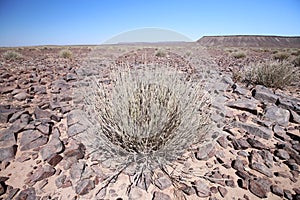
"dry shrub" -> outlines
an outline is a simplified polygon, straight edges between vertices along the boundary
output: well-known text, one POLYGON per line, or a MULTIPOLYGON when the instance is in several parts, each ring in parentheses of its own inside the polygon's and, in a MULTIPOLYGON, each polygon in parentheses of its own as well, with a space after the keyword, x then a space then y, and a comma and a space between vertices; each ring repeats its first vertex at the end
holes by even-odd
POLYGON ((210 115, 208 106, 209 102, 208 95, 199 84, 191 80, 186 80, 185 74, 174 71, 176 69, 148 66, 147 68, 139 69, 116 70, 111 76, 110 83, 94 80, 86 94, 85 98, 88 117, 92 125, 87 134, 82 136, 84 143, 97 157, 102 164, 106 163, 112 168, 121 169, 131 164, 137 165, 137 170, 141 173, 146 170, 151 170, 168 164, 183 154, 191 144, 200 142, 207 138, 207 134, 210 129, 210 115))
POLYGON ((69 49, 64 49, 59 52, 60 57, 65 58, 72 58, 73 54, 72 53, 69 49))
POLYGON ((300 66, 300 56, 298 56, 293 60, 293 64, 296 66, 300 66))
POLYGON ((273 57, 274 59, 281 62, 288 59, 290 55, 288 53, 282 52, 278 52, 280 53, 276 53, 273 57))
POLYGON ((232 53, 232 55, 235 59, 239 59, 247 57, 245 56, 247 55, 243 52, 235 52, 237 53, 232 53))
POLYGON ((6 51, 3 55, 3 57, 7 60, 16 60, 22 58, 22 55, 20 53, 10 50, 11 51, 6 51))
POLYGON ((165 57, 166 55, 166 53, 164 51, 160 50, 158 50, 155 54, 155 56, 160 57, 165 57))
POLYGON ((260 84, 269 87, 277 88, 281 88, 281 89, 292 84, 293 83, 297 82, 299 78, 299 70, 289 63, 287 62, 266 62, 268 63, 259 64, 251 69, 246 73, 245 72, 246 76, 245 79, 255 84, 260 84))

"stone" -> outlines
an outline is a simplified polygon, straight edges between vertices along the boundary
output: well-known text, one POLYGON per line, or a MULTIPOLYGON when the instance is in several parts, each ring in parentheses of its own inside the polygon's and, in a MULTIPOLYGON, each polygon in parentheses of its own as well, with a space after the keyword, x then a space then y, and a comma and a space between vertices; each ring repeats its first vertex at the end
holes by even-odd
POLYGON ((13 96, 13 98, 19 101, 23 101, 26 100, 29 95, 25 92, 21 92, 13 96))
POLYGON ((34 188, 28 188, 26 189, 21 191, 17 197, 16 196, 16 200, 35 200, 37 199, 36 192, 34 188))
POLYGON ((22 136, 20 140, 20 146, 21 146, 20 150, 23 151, 39 147, 46 144, 48 141, 48 136, 46 136, 39 131, 37 130, 27 130, 22 132, 22 136))
POLYGON ((0 184, 0 196, 4 194, 5 194, 7 189, 6 190, 7 187, 4 182, 1 181, 0 184))
POLYGON ((263 102, 266 102, 275 104, 279 98, 279 96, 275 95, 270 89, 265 87, 265 86, 260 85, 256 85, 255 89, 252 92, 252 94, 254 98, 263 102))
POLYGON ((13 146, 1 148, 0 146, 0 162, 7 161, 11 160, 15 158, 15 156, 17 149, 17 145, 13 145, 13 146))
POLYGON ((196 192, 195 188, 190 186, 187 186, 181 190, 185 193, 185 194, 189 196, 195 194, 196 194, 196 192))
POLYGON ((264 188, 263 185, 256 180, 250 179, 249 182, 249 188, 250 192, 257 196, 257 197, 262 198, 267 198, 267 192, 264 188))
POLYGON ((234 160, 232 162, 232 166, 235 170, 242 171, 244 170, 244 163, 239 159, 234 160))
POLYGON ((69 127, 67 132, 69 137, 72 137, 79 134, 80 133, 81 133, 87 130, 87 126, 82 124, 77 123, 75 124, 74 124, 69 127))
POLYGON ((265 139, 270 139, 272 137, 273 133, 271 130, 265 127, 242 123, 236 121, 236 122, 233 123, 233 126, 236 127, 244 129, 246 131, 251 134, 259 137, 265 139))
POLYGON ((77 76, 75 74, 71 73, 67 73, 66 77, 65 78, 66 81, 68 82, 73 80, 77 80, 77 76))
POLYGON ((196 191, 197 196, 200 197, 207 197, 211 196, 210 188, 204 183, 202 181, 198 180, 194 182, 194 187, 196 191))
POLYGON ((274 155, 280 158, 280 159, 287 160, 290 158, 289 154, 287 153, 288 152, 282 149, 277 149, 276 151, 275 149, 274 155))
POLYGON ((221 196, 224 198, 228 192, 226 188, 219 186, 218 185, 218 190, 221 196))
POLYGON ((225 180, 225 182, 226 186, 234 188, 236 187, 234 180, 230 179, 231 180, 225 180))
POLYGON ((49 164, 54 167, 64 158, 60 155, 56 154, 52 154, 47 160, 48 164, 49 164))
POLYGON ((278 196, 281 197, 283 197, 284 193, 282 188, 281 188, 277 185, 272 185, 271 188, 272 193, 273 193, 278 196))
POLYGON ((92 190, 93 190, 95 186, 93 181, 88 179, 83 179, 85 180, 82 180, 78 183, 76 184, 75 189, 76 194, 83 195, 87 194, 88 193, 92 190))
POLYGON ((82 159, 84 157, 85 149, 84 145, 82 143, 78 144, 77 145, 76 141, 72 140, 71 141, 66 148, 64 152, 64 155, 67 157, 76 157, 77 161, 78 159, 82 159))
POLYGON ((245 150, 246 149, 250 147, 250 146, 246 139, 244 138, 241 138, 237 139, 233 139, 232 142, 233 145, 236 150, 243 149, 245 150))
POLYGON ((284 191, 284 197, 288 199, 289 200, 293 200, 293 196, 291 192, 292 191, 286 190, 284 188, 283 193, 284 191))
POLYGON ((300 124, 300 115, 293 111, 294 110, 289 110, 290 114, 290 121, 296 123, 300 124))
POLYGON ((19 188, 10 188, 9 190, 8 188, 7 195, 7 199, 6 197, 7 200, 14 199, 14 198, 16 195, 20 190, 19 188))
POLYGON ((66 177, 66 175, 63 175, 59 176, 59 177, 55 179, 55 184, 58 189, 62 187, 65 183, 66 177))
POLYGON ((166 194, 161 192, 155 191, 153 195, 153 196, 152 200, 171 200, 170 196, 166 194))
POLYGON ((39 167, 30 177, 31 182, 37 182, 47 178, 55 174, 56 170, 52 166, 46 165, 42 167, 39 167))
POLYGON ((46 135, 49 135, 51 133, 52 129, 52 124, 50 123, 43 123, 39 124, 36 128, 38 130, 42 133, 46 135))
POLYGON ((195 154, 195 157, 199 160, 206 160, 214 155, 212 154, 214 153, 211 153, 215 151, 214 147, 212 143, 209 143, 203 146, 198 148, 195 154))
POLYGON ((250 167, 255 170, 267 176, 268 177, 273 177, 273 173, 272 172, 268 167, 263 164, 254 162, 255 163, 251 163, 250 167))
POLYGON ((49 159, 52 155, 61 153, 64 149, 64 146, 62 142, 59 138, 55 138, 53 137, 40 151, 41 157, 42 155, 43 160, 45 160, 49 159))
POLYGON ((143 196, 143 191, 139 188, 134 186, 134 187, 131 188, 128 196, 130 200, 140 200, 143 196))
POLYGON ((283 149, 288 152, 288 153, 290 157, 290 158, 294 159, 297 164, 300 165, 300 157, 299 153, 290 147, 286 145, 285 145, 283 149))
POLYGON ((239 99, 239 100, 227 102, 225 105, 229 107, 237 109, 246 111, 256 114, 257 112, 257 104, 256 100, 243 99, 239 99))
POLYGON ((67 116, 67 123, 68 127, 72 125, 82 121, 83 111, 78 109, 76 109, 71 111, 70 111, 67 116))
POLYGON ((9 105, 5 106, 7 105, 0 105, 0 123, 7 123, 11 117, 17 110, 15 109, 10 108, 10 106, 9 105))
POLYGON ((267 150, 262 150, 258 152, 264 161, 264 164, 268 167, 270 168, 273 167, 273 156, 271 152, 267 150))
POLYGON ((84 170, 85 166, 85 162, 78 162, 73 164, 72 163, 70 170, 70 177, 75 180, 80 179, 84 170))
POLYGON ((283 126, 287 126, 289 122, 290 115, 289 111, 281 108, 279 108, 276 106, 271 106, 266 109, 264 117, 267 118, 267 119, 275 122, 279 124, 277 125, 283 126))
POLYGON ((247 142, 251 145, 252 148, 260 149, 258 150, 264 149, 268 149, 268 147, 261 142, 255 139, 249 138, 247 138, 247 142))
POLYGON ((228 141, 225 135, 222 136, 217 139, 218 144, 222 147, 225 148, 227 148, 228 144, 228 141))
POLYGON ((154 182, 157 187, 161 190, 163 190, 171 186, 172 185, 172 181, 168 178, 163 176, 164 177, 161 177, 155 180, 155 182, 154 182))
POLYGON ((241 95, 247 95, 249 91, 248 90, 241 87, 235 83, 233 86, 232 84, 233 92, 238 94, 241 95))
POLYGON ((0 131, 0 148, 6 147, 10 147, 16 144, 16 138, 14 132, 9 128, 1 130, 0 131))
POLYGON ((52 114, 50 111, 39 109, 41 108, 36 107, 35 112, 34 110, 35 119, 50 119, 50 118, 52 114))

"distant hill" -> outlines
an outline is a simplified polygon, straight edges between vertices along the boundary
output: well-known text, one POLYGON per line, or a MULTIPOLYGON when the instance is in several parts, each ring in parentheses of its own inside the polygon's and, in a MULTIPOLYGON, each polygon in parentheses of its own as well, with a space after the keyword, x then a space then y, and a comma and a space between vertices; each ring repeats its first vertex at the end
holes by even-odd
POLYGON ((230 36, 205 36, 196 41, 200 44, 204 46, 210 46, 231 47, 275 47, 296 48, 300 48, 300 36, 273 36, 253 35, 234 35, 230 36))

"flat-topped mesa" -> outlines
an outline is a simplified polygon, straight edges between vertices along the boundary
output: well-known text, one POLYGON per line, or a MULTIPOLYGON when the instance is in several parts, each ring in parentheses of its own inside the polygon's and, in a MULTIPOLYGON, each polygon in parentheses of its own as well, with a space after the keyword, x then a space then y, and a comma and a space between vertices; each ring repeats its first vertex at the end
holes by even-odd
POLYGON ((300 48, 300 36, 275 36, 253 35, 230 35, 228 36, 205 36, 201 38, 197 41, 200 45, 207 46, 234 47, 274 47, 295 48, 300 48))

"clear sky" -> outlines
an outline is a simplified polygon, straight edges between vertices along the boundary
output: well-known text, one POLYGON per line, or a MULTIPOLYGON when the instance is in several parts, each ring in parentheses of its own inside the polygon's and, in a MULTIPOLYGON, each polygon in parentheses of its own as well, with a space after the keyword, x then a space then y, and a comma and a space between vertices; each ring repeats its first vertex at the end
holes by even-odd
POLYGON ((140 28, 149 27, 163 28, 178 32, 194 40, 196 40, 205 35, 234 35, 238 34, 247 35, 251 34, 262 35, 287 35, 289 36, 300 35, 300 0, 0 0, 0 46, 18 46, 56 44, 56 45, 73 44, 100 44, 122 32, 140 28))

